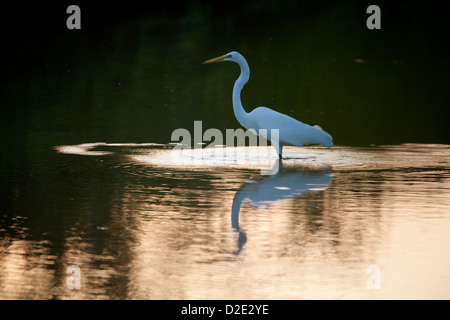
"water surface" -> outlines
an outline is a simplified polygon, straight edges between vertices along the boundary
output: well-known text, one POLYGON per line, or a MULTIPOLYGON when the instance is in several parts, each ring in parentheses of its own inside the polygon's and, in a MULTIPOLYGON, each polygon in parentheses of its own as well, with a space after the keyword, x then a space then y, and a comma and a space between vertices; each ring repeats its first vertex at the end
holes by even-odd
POLYGON ((208 155, 202 165, 171 162, 172 146, 156 146, 152 144, 117 144, 96 143, 82 146, 56 146, 52 186, 38 178, 24 186, 18 183, 11 198, 9 213, 2 216, 1 298, 166 299, 293 299, 316 298, 448 298, 450 294, 450 250, 450 196, 449 146, 416 144, 362 148, 347 147, 323 148, 287 148, 286 153, 292 157, 279 163, 274 152, 258 164, 241 162, 218 164, 208 155), (81 289, 68 289, 66 269, 71 265, 78 265, 81 271, 81 289), (380 289, 369 289, 367 268, 374 264, 381 270, 380 289))

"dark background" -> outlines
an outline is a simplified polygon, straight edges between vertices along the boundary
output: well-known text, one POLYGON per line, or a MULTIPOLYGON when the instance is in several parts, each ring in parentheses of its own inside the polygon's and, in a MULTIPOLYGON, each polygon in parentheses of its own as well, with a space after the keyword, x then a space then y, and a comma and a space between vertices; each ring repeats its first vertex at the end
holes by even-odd
MULTIPOLYGON (((2 6, 0 31, 3 42, 4 63, 1 76, 2 114, 4 127, 18 125, 22 116, 20 112, 28 112, 27 102, 16 100, 21 96, 29 96, 27 89, 31 81, 63 81, 66 73, 80 65, 104 63, 113 49, 117 49, 117 33, 122 32, 121 44, 122 61, 133 55, 141 43, 136 37, 136 28, 145 29, 149 48, 156 37, 164 47, 155 54, 162 56, 177 54, 182 58, 198 62, 234 50, 239 50, 249 58, 252 70, 259 71, 263 65, 268 68, 262 75, 254 73, 243 100, 248 106, 247 112, 259 105, 265 105, 286 113, 294 106, 292 115, 308 123, 317 122, 331 132, 337 144, 356 145, 411 143, 450 143, 450 136, 447 124, 449 117, 448 26, 444 2, 430 1, 343 1, 266 1, 220 2, 198 1, 172 2, 116 2, 98 1, 9 3, 2 6), (287 65, 304 63, 292 72, 321 79, 298 91, 299 98, 293 98, 291 83, 302 85, 309 79, 286 78, 284 84, 267 83, 265 87, 255 81, 277 78, 282 69, 278 64, 285 61, 287 65), (367 30, 366 25, 366 9, 371 3, 381 7, 381 30, 367 30), (81 30, 66 29, 67 8, 72 3, 81 7, 81 30), (289 52, 288 38, 305 39, 305 45, 289 52), (200 52, 194 56, 187 48, 186 43, 200 52), (361 61, 367 69, 362 73, 356 69, 361 61), (336 62, 331 67, 321 62, 325 59, 336 62), (287 32, 298 29, 304 31, 291 35, 287 32), (328 21, 325 25, 316 23, 321 19, 328 21), (271 95, 263 95, 275 86, 271 95), (295 60, 299 52, 306 55, 295 60), (180 47, 169 47, 179 41, 180 47), (330 100, 319 102, 328 95, 330 100), (313 92, 323 87, 323 92, 313 92), (330 50, 328 43, 334 44, 330 50)), ((141 141, 148 137, 150 141, 169 142, 171 132, 177 127, 186 127, 201 116, 178 109, 173 122, 162 124, 165 120, 162 114, 155 123, 158 134, 153 136, 141 129, 142 134, 109 135, 104 132, 87 135, 86 140, 109 138, 124 141, 141 141)), ((209 108, 228 108, 224 118, 213 119, 213 115, 203 114, 203 120, 211 127, 225 128, 238 126, 227 103, 222 107, 209 102, 209 108)), ((224 99, 231 93, 230 82, 235 74, 225 76, 217 68, 208 70, 227 83, 223 90, 224 99)), ((196 96, 205 84, 186 84, 186 78, 179 83, 196 96)), ((8 130, 3 135, 20 134, 20 129, 8 130)), ((89 101, 83 100, 87 108, 93 108, 91 93, 89 101)), ((153 116, 134 109, 149 119, 153 116)), ((79 79, 79 83, 87 83, 88 79, 79 79)), ((42 117, 53 118, 51 112, 42 117)), ((53 130, 52 126, 45 128, 47 132, 53 130)), ((162 101, 165 92, 159 92, 162 101)), ((222 89, 216 84, 216 90, 222 89)))

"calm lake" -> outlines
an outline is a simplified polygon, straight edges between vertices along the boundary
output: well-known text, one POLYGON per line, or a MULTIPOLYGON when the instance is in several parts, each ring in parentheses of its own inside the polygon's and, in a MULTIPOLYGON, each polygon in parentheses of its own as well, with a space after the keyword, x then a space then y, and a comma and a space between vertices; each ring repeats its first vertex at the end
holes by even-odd
POLYGON ((248 24, 228 11, 218 16, 215 7, 192 6, 179 16, 139 15, 102 26, 93 23, 85 6, 81 8, 85 23, 81 30, 65 30, 65 10, 55 23, 63 24, 54 30, 51 19, 45 30, 53 30, 45 37, 36 32, 19 42, 17 34, 7 34, 12 44, 7 53, 10 59, 0 79, 2 157, 0 161, 0 299, 450 299, 450 169, 448 32, 438 28, 441 14, 435 7, 419 8, 403 2, 386 7, 381 31, 367 31, 365 7, 350 1, 342 1, 282 17, 290 8, 274 10, 275 20, 265 24, 258 20, 268 14, 251 5, 242 9, 256 14, 248 24), (252 72, 241 96, 247 112, 262 104, 312 125, 318 124, 333 136, 335 146, 329 149, 320 146, 286 147, 284 160, 280 161, 270 145, 262 157, 254 147, 218 148, 226 157, 199 148, 189 153, 175 153, 171 133, 179 127, 193 132, 194 121, 202 121, 203 129, 239 129, 231 106, 231 92, 240 68, 231 62, 204 66, 201 62, 236 49, 246 57, 252 72), (403 26, 419 14, 424 14, 429 24, 403 26))

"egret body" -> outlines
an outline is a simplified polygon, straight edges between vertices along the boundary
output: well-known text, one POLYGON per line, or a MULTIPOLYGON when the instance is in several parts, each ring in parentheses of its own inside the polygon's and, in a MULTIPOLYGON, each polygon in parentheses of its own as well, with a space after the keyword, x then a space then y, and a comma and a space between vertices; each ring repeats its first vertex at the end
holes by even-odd
POLYGON ((262 132, 267 132, 267 136, 263 137, 270 140, 277 152, 279 157, 282 158, 282 149, 284 145, 301 146, 307 144, 320 144, 327 147, 333 147, 332 137, 318 126, 311 126, 286 115, 265 107, 259 107, 248 113, 244 109, 242 105, 240 95, 242 89, 249 79, 250 71, 248 64, 244 57, 238 52, 234 51, 216 58, 205 61, 203 64, 226 61, 231 61, 236 63, 240 66, 241 72, 239 77, 234 84, 232 99, 234 113, 239 123, 247 129, 253 128, 257 133, 262 129, 267 129, 262 132), (278 129, 278 137, 272 136, 272 129, 278 129))

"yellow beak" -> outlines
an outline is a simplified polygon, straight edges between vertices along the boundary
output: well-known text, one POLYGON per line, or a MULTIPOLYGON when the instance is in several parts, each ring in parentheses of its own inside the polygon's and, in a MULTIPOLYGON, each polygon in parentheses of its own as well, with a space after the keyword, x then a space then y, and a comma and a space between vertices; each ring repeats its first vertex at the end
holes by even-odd
POLYGON ((203 62, 202 64, 207 64, 212 63, 221 62, 228 57, 230 56, 227 55, 222 55, 224 56, 220 56, 203 62))

